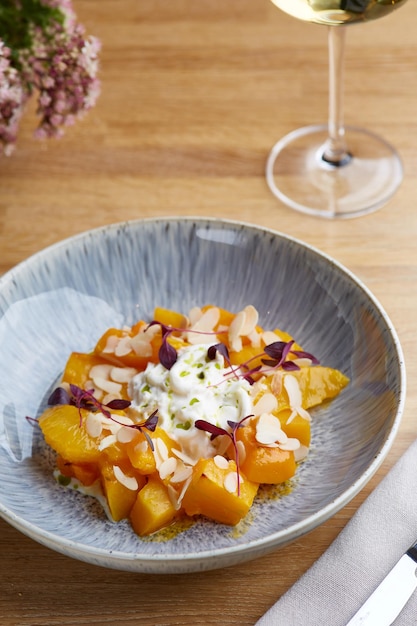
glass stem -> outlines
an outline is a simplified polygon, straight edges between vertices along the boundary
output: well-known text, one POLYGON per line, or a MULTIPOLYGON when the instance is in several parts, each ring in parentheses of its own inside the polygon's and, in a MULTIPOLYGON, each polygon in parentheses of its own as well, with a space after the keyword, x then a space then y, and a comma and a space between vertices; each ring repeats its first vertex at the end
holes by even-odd
POLYGON ((346 165, 352 157, 347 148, 345 141, 344 114, 343 108, 344 76, 344 59, 346 26, 331 27, 328 34, 329 60, 329 109, 328 130, 329 136, 324 148, 322 159, 332 165, 338 167, 346 165))

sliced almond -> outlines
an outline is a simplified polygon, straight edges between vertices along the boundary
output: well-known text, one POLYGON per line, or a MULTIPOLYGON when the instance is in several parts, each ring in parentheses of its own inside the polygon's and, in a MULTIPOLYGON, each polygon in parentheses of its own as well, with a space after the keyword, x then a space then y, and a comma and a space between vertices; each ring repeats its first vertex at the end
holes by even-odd
POLYGON ((279 419, 271 414, 265 413, 259 417, 256 426, 256 433, 255 437, 258 443, 267 445, 276 443, 277 442, 286 441, 287 435, 282 431, 279 419))
POLYGON ((188 316, 190 326, 192 326, 198 322, 201 318, 203 314, 201 308, 197 307, 194 307, 189 311, 188 316))
POLYGON ((94 383, 90 380, 85 383, 85 389, 91 393, 95 399, 103 402, 104 403, 108 402, 105 398, 103 390, 100 389, 95 387, 94 383))
POLYGON ((269 345, 278 341, 282 340, 277 333, 276 333, 272 331, 266 331, 262 333, 262 341, 263 341, 265 345, 269 345))
POLYGON ((229 327, 229 337, 233 337, 242 335, 245 327, 246 321, 246 311, 241 311, 236 314, 229 327))
POLYGON ((298 449, 294 451, 294 457, 296 462, 300 462, 306 458, 309 452, 309 448, 308 447, 301 444, 300 445, 298 449))
POLYGON ((162 463, 168 459, 169 455, 168 449, 165 443, 162 439, 158 437, 153 440, 154 448, 154 454, 157 470, 162 464, 162 463))
POLYGON ((181 507, 181 505, 179 501, 179 497, 176 489, 169 483, 167 486, 167 490, 169 498, 176 511, 178 511, 181 507))
POLYGON ((237 352, 241 350, 243 345, 241 337, 246 323, 246 311, 240 311, 235 317, 231 323, 229 327, 228 337, 230 349, 237 352))
POLYGON ((287 392, 292 413, 286 423, 290 423, 295 416, 294 413, 299 415, 308 421, 310 421, 311 417, 307 410, 302 407, 302 396, 300 388, 298 381, 295 376, 289 374, 285 374, 283 382, 284 387, 287 392))
POLYGON ((246 336, 252 333, 255 329, 259 319, 259 315, 257 310, 253 305, 249 305, 244 308, 245 318, 245 322, 241 332, 242 335, 246 336))
POLYGON ((128 426, 122 426, 117 432, 116 437, 117 441, 121 443, 127 443, 131 441, 135 438, 137 433, 135 429, 128 426))
POLYGON ((241 336, 239 336, 231 337, 229 334, 229 338, 230 350, 235 352, 239 352, 243 349, 243 344, 241 336))
POLYGON ((121 424, 111 419, 109 419, 102 415, 101 419, 103 427, 103 430, 110 431, 111 434, 116 436, 118 431, 122 426, 121 424))
POLYGON ((254 415, 258 416, 264 413, 271 413, 278 408, 278 402, 276 397, 271 393, 264 393, 260 398, 256 404, 254 404, 253 411, 254 415))
POLYGON ((105 437, 100 441, 99 446, 98 446, 100 451, 101 451, 117 442, 116 437, 114 434, 112 434, 105 437))
POLYGON ((239 440, 239 441, 236 442, 237 451, 238 453, 239 463, 242 464, 244 463, 247 455, 245 446, 243 442, 239 440))
POLYGON ((160 333, 160 326, 156 324, 151 326, 149 325, 142 330, 139 334, 140 335, 144 334, 143 335, 150 340, 160 333))
POLYGON ((149 444, 148 443, 146 440, 144 440, 137 443, 134 448, 135 453, 140 454, 142 454, 146 452, 149 444))
POLYGON ((171 477, 171 483, 179 483, 183 482, 189 478, 193 473, 192 467, 185 465, 182 461, 178 460, 177 467, 174 473, 171 477))
POLYGON ((113 366, 109 364, 103 363, 102 364, 94 365, 90 368, 89 376, 92 381, 96 378, 105 379, 109 379, 110 372, 113 366))
POLYGON ((127 383, 139 372, 135 368, 127 367, 113 367, 110 371, 109 375, 111 380, 122 384, 127 383))
POLYGON ((238 479, 237 472, 229 472, 225 477, 223 482, 224 486, 225 489, 230 493, 234 493, 237 491, 238 483, 238 479))
POLYGON ((284 387, 287 392, 289 399, 290 406, 295 409, 301 406, 302 402, 302 396, 299 384, 297 379, 292 375, 288 374, 284 376, 284 382, 283 380, 284 387))
POLYGON ((98 376, 93 376, 93 381, 94 385, 107 393, 117 396, 119 395, 122 388, 121 384, 113 382, 106 378, 98 376))
POLYGON ((119 341, 119 337, 116 335, 109 335, 106 342, 106 345, 102 351, 103 354, 112 354, 114 353, 116 348, 119 341))
POLYGON ((192 475, 189 475, 191 476, 187 479, 186 480, 183 485, 180 493, 178 497, 178 503, 179 507, 180 507, 185 494, 192 480, 192 475))
POLYGON ((196 464, 197 460, 193 458, 192 458, 181 451, 175 448, 171 450, 173 454, 174 454, 186 464, 186 465, 193 466, 196 464))
POLYGON ((178 460, 174 457, 169 457, 169 458, 162 462, 158 470, 161 479, 163 480, 175 472, 175 471, 177 467, 178 460))
POLYGON ((278 447, 282 450, 293 451, 297 450, 300 446, 300 442, 298 439, 294 438, 286 438, 288 439, 284 442, 280 442, 278 447))
POLYGON ((134 491, 138 489, 138 483, 136 477, 129 476, 124 473, 118 465, 114 465, 113 470, 115 477, 119 483, 120 483, 128 489, 134 491))
POLYGON ((152 337, 144 333, 140 333, 131 338, 131 347, 136 355, 146 357, 152 356, 153 352, 152 344, 151 343, 152 337))
POLYGON ((113 417, 109 419, 104 416, 104 418, 102 418, 103 423, 110 424, 115 424, 115 423, 120 426, 120 425, 124 425, 128 426, 130 425, 134 425, 134 421, 129 417, 127 415, 112 413, 114 414, 111 414, 113 417))
MULTIPOLYGON (((101 400, 103 404, 107 404, 115 400, 121 399, 121 394, 119 393, 117 394, 110 394, 102 395, 102 400, 101 400)), ((102 394, 104 393, 102 392, 101 392, 102 394)))
POLYGON ((132 352, 131 339, 131 337, 127 335, 128 336, 122 337, 120 338, 114 352, 117 357, 121 357, 125 356, 131 352, 132 352))
POLYGON ((261 334, 258 333, 256 329, 247 335, 252 346, 252 347, 256 348, 260 347, 261 343, 261 334))
POLYGON ((87 433, 92 437, 95 438, 101 435, 103 429, 101 420, 99 414, 90 412, 87 417, 85 421, 85 425, 87 433))
POLYGON ((213 459, 215 465, 220 469, 228 469, 229 465, 229 463, 227 459, 223 456, 219 455, 216 455, 213 459))
POLYGON ((97 377, 92 380, 97 386, 104 391, 117 397, 119 396, 122 388, 121 384, 113 382, 109 380, 97 377))
POLYGON ((212 333, 220 318, 220 310, 216 307, 209 307, 203 314, 197 322, 193 324, 187 333, 187 341, 193 345, 201 343, 213 343, 213 337, 210 333, 212 333), (191 331, 198 331, 196 332, 189 332, 191 331), (208 333, 206 336, 205 333, 208 333))

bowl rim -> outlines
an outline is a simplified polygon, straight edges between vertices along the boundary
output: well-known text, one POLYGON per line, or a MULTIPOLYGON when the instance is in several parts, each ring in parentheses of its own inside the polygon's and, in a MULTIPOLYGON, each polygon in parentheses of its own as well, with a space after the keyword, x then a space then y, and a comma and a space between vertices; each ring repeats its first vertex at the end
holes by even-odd
POLYGON ((111 568, 153 573, 175 573, 218 568, 232 564, 248 560, 284 546, 312 530, 334 515, 356 496, 376 473, 385 459, 397 435, 403 414, 406 396, 406 371, 403 352, 397 332, 383 306, 361 279, 341 263, 316 247, 300 239, 274 229, 245 221, 201 216, 182 216, 178 215, 141 218, 107 224, 78 233, 58 241, 36 252, 17 264, 0 277, 0 294, 7 284, 19 278, 19 274, 34 263, 41 262, 43 258, 59 252, 88 237, 97 238, 108 232, 113 236, 122 229, 140 228, 149 224, 185 223, 211 227, 228 227, 256 231, 263 235, 268 234, 301 247, 330 264, 356 285, 372 303, 387 327, 396 350, 399 375, 399 388, 396 412, 389 432, 377 454, 362 475, 342 493, 318 511, 292 525, 246 544, 216 548, 199 552, 148 555, 126 552, 91 546, 69 539, 61 537, 26 520, 0 502, 0 516, 13 527, 39 543, 74 558, 111 568))

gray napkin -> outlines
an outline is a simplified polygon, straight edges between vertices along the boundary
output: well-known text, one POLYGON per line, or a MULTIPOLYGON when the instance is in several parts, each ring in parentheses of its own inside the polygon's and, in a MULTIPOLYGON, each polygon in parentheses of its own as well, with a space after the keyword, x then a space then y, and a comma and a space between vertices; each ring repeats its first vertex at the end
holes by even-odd
MULTIPOLYGON (((346 626, 347 623, 402 555, 417 539, 417 440, 410 447, 358 510, 345 528, 322 556, 258 622, 255 626, 346 626)), ((394 623, 398 626, 417 626, 417 590, 394 623)))

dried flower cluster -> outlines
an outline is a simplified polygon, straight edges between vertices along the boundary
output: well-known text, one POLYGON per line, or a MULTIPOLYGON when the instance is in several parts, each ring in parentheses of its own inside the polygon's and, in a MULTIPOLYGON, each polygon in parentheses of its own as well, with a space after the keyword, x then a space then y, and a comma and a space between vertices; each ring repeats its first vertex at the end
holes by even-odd
POLYGON ((60 137, 63 133, 63 127, 71 125, 96 103, 100 87, 97 76, 100 45, 98 38, 85 35, 84 27, 77 22, 70 0, 3 0, 0 4, 0 141, 5 155, 11 155, 17 139, 19 123, 27 100, 36 91, 38 95, 37 111, 40 121, 35 133, 37 137, 60 137))

